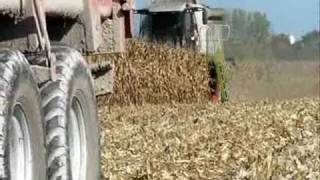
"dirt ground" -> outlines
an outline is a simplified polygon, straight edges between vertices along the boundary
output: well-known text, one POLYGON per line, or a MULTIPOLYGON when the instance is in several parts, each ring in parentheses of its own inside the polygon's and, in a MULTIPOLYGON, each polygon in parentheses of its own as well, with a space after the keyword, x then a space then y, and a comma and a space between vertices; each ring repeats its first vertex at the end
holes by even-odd
POLYGON ((103 108, 100 111, 102 122, 102 179, 217 179, 255 179, 259 180, 268 179, 309 179, 316 180, 320 178, 320 139, 319 99, 299 99, 301 100, 279 101, 274 102, 264 101, 253 103, 229 103, 222 105, 216 105, 208 103, 198 104, 183 104, 155 105, 103 108))
POLYGON ((315 97, 319 97, 320 93, 320 61, 286 61, 249 61, 239 62, 235 68, 234 67, 232 78, 228 85, 231 99, 237 101, 252 101, 268 99, 273 100, 284 100, 296 98, 315 97))

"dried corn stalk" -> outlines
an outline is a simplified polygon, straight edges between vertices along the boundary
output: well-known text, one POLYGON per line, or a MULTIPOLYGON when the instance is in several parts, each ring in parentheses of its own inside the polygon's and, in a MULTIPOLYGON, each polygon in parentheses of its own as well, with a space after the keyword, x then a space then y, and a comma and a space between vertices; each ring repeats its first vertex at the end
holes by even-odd
POLYGON ((199 54, 192 51, 172 48, 168 46, 144 42, 136 40, 129 41, 128 52, 122 56, 113 55, 109 58, 114 61, 115 69, 115 75, 114 94, 111 100, 112 104, 133 104, 156 103, 154 104, 173 102, 199 102, 208 99, 209 95, 208 80, 208 66, 204 55, 199 54))

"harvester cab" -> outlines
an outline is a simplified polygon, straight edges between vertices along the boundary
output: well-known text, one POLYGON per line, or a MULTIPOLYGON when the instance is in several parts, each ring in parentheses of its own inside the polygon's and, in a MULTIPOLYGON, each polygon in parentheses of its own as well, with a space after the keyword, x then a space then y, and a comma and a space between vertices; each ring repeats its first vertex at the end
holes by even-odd
POLYGON ((148 8, 137 10, 137 13, 141 15, 140 29, 139 36, 157 42, 170 44, 176 47, 190 48, 202 53, 207 53, 214 54, 218 46, 221 46, 223 40, 228 38, 230 29, 228 25, 224 25, 224 9, 213 9, 203 4, 201 4, 196 0, 176 0, 172 1, 164 0, 154 0, 148 8))

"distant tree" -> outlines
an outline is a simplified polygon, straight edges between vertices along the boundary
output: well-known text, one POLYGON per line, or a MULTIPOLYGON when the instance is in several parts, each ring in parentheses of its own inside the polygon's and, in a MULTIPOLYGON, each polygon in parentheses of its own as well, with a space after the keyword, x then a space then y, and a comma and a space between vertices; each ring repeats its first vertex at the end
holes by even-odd
POLYGON ((272 40, 271 47, 273 56, 275 59, 279 59, 283 60, 286 59, 290 59, 294 57, 295 55, 294 48, 290 43, 289 36, 285 34, 281 34, 277 35, 273 35, 272 40))
POLYGON ((231 26, 231 35, 230 39, 226 43, 225 48, 228 55, 235 56, 241 59, 248 58, 252 58, 256 59, 263 58, 265 59, 270 57, 270 52, 271 52, 269 44, 270 44, 272 35, 271 30, 271 24, 266 15, 266 14, 259 12, 250 12, 240 9, 233 9, 227 16, 227 22, 225 22, 231 26))
POLYGON ((249 24, 248 17, 248 12, 240 9, 236 9, 231 12, 231 18, 229 24, 231 25, 232 29, 232 37, 231 35, 232 40, 239 41, 243 42, 249 39, 248 30, 249 24))
POLYGON ((302 38, 301 42, 305 45, 303 46, 313 48, 315 49, 319 49, 320 47, 320 31, 316 30, 309 32, 303 36, 302 37, 302 38))
POLYGON ((271 32, 270 30, 271 24, 269 20, 267 18, 266 14, 258 12, 254 12, 251 19, 249 29, 249 34, 251 34, 253 39, 259 44, 263 44, 268 43, 271 36, 271 32))
POLYGON ((272 44, 271 42, 273 57, 276 59, 297 60, 315 60, 319 59, 320 47, 320 40, 319 31, 311 31, 302 36, 301 40, 300 40, 296 42, 292 45, 290 43, 289 36, 285 34, 273 35, 272 40, 272 44))
POLYGON ((301 40, 297 42, 296 50, 299 54, 299 58, 302 59, 309 59, 318 60, 320 55, 320 31, 316 30, 309 32, 304 35, 301 40))
POLYGON ((227 23, 231 25, 232 29, 232 40, 235 41, 239 40, 243 42, 248 41, 257 41, 262 42, 267 41, 271 34, 270 28, 271 26, 270 22, 267 18, 266 14, 258 12, 250 12, 240 9, 235 9, 230 12, 231 15, 228 15, 229 18, 227 18, 227 23))

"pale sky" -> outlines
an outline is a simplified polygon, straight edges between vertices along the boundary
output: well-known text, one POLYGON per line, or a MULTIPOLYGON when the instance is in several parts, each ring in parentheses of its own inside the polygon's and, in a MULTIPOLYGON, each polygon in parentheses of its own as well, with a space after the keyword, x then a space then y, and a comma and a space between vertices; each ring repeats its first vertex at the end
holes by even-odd
MULTIPOLYGON (((277 33, 283 33, 292 34, 295 36, 300 36, 312 30, 320 29, 320 16, 319 12, 320 0, 202 0, 212 7, 227 8, 240 8, 252 11, 261 11, 266 13, 268 17, 272 24, 272 30, 277 33)), ((137 8, 142 8, 148 4, 149 0, 136 0, 136 4, 137 8)))

